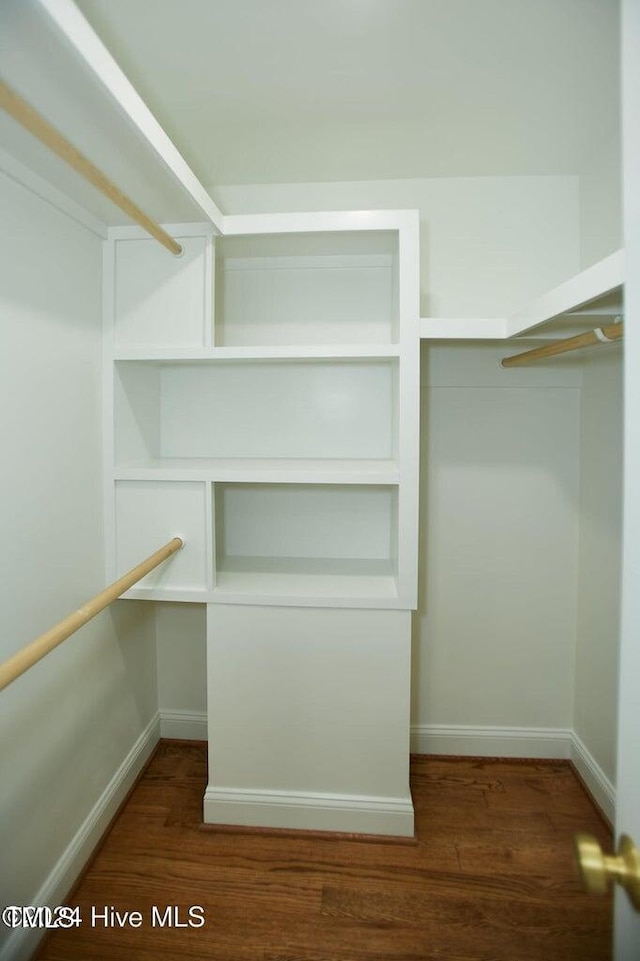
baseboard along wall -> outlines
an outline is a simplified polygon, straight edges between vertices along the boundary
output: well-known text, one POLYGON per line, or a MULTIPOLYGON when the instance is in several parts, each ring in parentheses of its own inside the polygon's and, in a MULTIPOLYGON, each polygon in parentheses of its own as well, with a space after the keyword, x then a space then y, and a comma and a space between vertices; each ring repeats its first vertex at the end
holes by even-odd
POLYGON ((611 825, 615 818, 616 792, 614 786, 582 741, 574 731, 567 729, 487 727, 431 725, 411 725, 411 752, 417 754, 433 754, 437 755, 570 760, 591 796, 611 825))
MULTIPOLYGON (((457 756, 554 759, 570 760, 595 801, 612 824, 615 816, 615 788, 579 737, 570 729, 507 727, 482 727, 458 725, 429 725, 413 724, 411 728, 410 748, 412 753, 457 756)), ((161 737, 183 740, 208 740, 207 717, 205 712, 160 712, 161 737)))
POLYGON ((567 759, 571 758, 572 731, 542 728, 521 728, 432 725, 416 725, 411 726, 411 752, 418 754, 433 754, 457 756, 524 758, 567 759))
POLYGON ((611 825, 615 823, 616 799, 616 790, 614 785, 602 770, 579 737, 574 732, 572 739, 571 761, 589 793, 611 825))
MULTIPOLYGON (((113 776, 102 794, 31 902, 35 906, 47 906, 52 908, 63 903, 100 842, 121 805, 138 778, 152 754, 161 736, 160 716, 156 714, 143 731, 113 776)), ((30 961, 45 932, 44 928, 15 928, 0 951, 1 961, 30 961)))
POLYGON ((160 711, 159 716, 161 737, 166 739, 207 741, 208 735, 207 712, 180 712, 160 711))

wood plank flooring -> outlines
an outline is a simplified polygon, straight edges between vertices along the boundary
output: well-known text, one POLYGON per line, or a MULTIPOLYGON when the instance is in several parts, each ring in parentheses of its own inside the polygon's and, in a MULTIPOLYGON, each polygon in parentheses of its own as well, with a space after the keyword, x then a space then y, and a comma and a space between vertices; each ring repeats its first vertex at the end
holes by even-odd
POLYGON ((38 961, 203 961, 567 961, 608 961, 611 955, 611 899, 591 897, 581 891, 573 864, 571 837, 576 830, 590 831, 609 849, 611 836, 568 763, 415 757, 412 762, 412 788, 416 810, 417 843, 214 829, 201 826, 201 804, 206 782, 206 746, 163 741, 69 903, 80 907, 83 924, 79 929, 53 931, 37 956, 38 961), (153 908, 175 907, 180 924, 187 924, 190 905, 204 908, 203 927, 152 926, 153 908), (91 925, 91 909, 141 912, 142 927, 91 925))

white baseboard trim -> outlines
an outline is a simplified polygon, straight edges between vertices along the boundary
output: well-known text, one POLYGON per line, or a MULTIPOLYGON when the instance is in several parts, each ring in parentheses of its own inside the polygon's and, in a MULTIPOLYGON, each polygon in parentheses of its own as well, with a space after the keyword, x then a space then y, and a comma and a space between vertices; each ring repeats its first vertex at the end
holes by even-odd
POLYGON ((578 735, 574 732, 572 736, 572 744, 571 759, 584 783, 603 813, 612 825, 615 821, 616 799, 616 790, 613 784, 588 750, 578 735))
POLYGON ((174 712, 161 710, 159 714, 160 722, 160 733, 163 738, 182 740, 195 740, 206 741, 208 737, 207 712, 174 712))
POLYGON ((593 798, 609 821, 613 824, 615 817, 616 795, 615 788, 577 734, 571 730, 538 728, 516 728, 431 725, 411 725, 411 753, 440 755, 545 759, 567 759, 571 760, 593 798))
MULTIPOLYGON (((573 757, 572 750, 573 731, 567 730, 536 728, 481 727, 456 725, 416 725, 411 726, 411 753, 471 756, 522 757, 539 758, 568 759, 573 757)), ((208 739, 207 712, 167 711, 160 710, 161 736, 166 738, 204 741, 208 739)))
POLYGON ((411 753, 462 756, 567 759, 572 757, 572 734, 571 730, 539 728, 480 727, 459 725, 424 725, 416 724, 411 727, 411 753))
MULTIPOLYGON (((157 714, 142 732, 57 863, 32 901, 32 905, 54 907, 63 903, 110 823, 156 746, 160 737, 160 720, 157 714)), ((0 953, 3 961, 29 961, 44 933, 44 929, 17 928, 11 934, 0 953)))
POLYGON ((205 793, 204 802, 204 823, 322 831, 414 837, 414 813, 410 796, 402 798, 314 793, 275 792, 267 790, 224 789, 209 785, 205 793))
MULTIPOLYGON (((571 730, 547 728, 529 728, 483 727, 459 725, 424 725, 416 724, 411 727, 411 752, 418 754, 554 759, 571 759, 595 800, 610 821, 614 819, 616 793, 613 785, 578 736, 571 730)), ((208 736, 206 712, 180 712, 160 711, 161 736, 174 739, 207 741, 208 736)))

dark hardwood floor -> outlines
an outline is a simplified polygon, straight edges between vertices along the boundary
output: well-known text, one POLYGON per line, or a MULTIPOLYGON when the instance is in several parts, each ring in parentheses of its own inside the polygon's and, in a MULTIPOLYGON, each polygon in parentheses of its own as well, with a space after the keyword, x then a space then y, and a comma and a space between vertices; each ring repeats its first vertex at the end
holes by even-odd
MULTIPOLYGON (((417 843, 214 829, 201 826, 201 803, 206 781, 206 746, 163 741, 68 904, 79 905, 84 924, 77 929, 52 932, 38 954, 38 961, 203 961, 544 961, 606 961, 610 958, 611 898, 590 897, 581 891, 573 863, 571 839, 576 830, 588 830, 610 849, 610 833, 567 763, 416 757, 412 763, 412 787, 416 809, 417 843), (142 913, 142 927, 119 927, 98 922, 91 927, 91 909, 142 913), (152 926, 154 906, 163 920, 167 906, 176 906, 172 918, 187 926, 189 906, 202 906, 205 922, 201 927, 152 926)), ((202 914, 194 911, 191 921, 199 924, 202 914)))

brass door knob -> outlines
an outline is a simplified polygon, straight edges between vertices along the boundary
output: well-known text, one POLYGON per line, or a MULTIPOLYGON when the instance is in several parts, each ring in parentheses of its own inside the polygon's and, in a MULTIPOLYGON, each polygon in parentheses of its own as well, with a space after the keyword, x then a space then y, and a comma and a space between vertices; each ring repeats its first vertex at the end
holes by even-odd
POLYGON ((574 839, 575 851, 581 877, 586 890, 595 894, 605 894, 610 881, 616 881, 624 887, 634 907, 640 911, 640 853, 629 836, 621 835, 616 856, 605 855, 596 839, 589 834, 577 834, 574 839))

